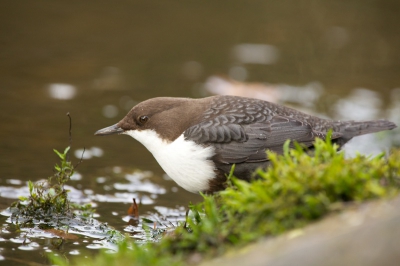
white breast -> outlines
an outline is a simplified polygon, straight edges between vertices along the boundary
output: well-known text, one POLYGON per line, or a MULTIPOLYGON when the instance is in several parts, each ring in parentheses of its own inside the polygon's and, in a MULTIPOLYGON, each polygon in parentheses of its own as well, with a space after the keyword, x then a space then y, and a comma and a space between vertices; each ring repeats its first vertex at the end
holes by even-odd
POLYGON ((174 141, 170 142, 164 141, 154 130, 144 130, 140 131, 136 130, 124 131, 124 133, 134 138, 144 145, 153 155, 163 169, 178 185, 191 192, 195 193, 209 189, 209 181, 215 177, 214 166, 213 162, 209 159, 214 155, 214 149, 210 147, 205 148, 192 141, 185 140, 183 134, 174 141))

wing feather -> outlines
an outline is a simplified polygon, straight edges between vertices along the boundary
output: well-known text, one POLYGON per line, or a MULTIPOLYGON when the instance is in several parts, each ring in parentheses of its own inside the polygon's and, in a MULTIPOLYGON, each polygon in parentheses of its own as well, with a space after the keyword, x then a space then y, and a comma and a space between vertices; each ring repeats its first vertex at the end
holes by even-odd
MULTIPOLYGON (((279 116, 275 116, 263 117, 259 123, 254 116, 249 116, 219 115, 219 116, 199 124, 193 126, 184 132, 184 138, 194 140, 197 144, 207 145, 214 144, 216 153, 213 159, 223 164, 228 164, 248 162, 260 162, 267 161, 266 150, 270 150, 279 153, 283 153, 283 145, 285 141, 289 139, 297 142, 307 147, 311 147, 316 137, 325 138, 325 133, 314 131, 310 124, 291 118, 279 116)), ((337 138, 342 135, 335 132, 332 138, 337 138)))

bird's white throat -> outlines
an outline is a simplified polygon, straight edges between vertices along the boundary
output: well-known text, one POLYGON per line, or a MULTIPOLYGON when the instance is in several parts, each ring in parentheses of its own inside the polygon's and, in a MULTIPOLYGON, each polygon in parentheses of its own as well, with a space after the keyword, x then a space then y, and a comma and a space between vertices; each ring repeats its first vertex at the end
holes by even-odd
POLYGON ((179 185, 188 191, 196 193, 200 191, 204 191, 209 189, 209 180, 215 178, 214 165, 210 158, 214 155, 214 150, 211 146, 207 147, 203 147, 190 140, 185 140, 183 134, 181 135, 175 140, 171 142, 164 140, 153 130, 146 129, 148 130, 131 130, 123 132, 132 137, 144 145, 149 150, 166 173, 179 185))

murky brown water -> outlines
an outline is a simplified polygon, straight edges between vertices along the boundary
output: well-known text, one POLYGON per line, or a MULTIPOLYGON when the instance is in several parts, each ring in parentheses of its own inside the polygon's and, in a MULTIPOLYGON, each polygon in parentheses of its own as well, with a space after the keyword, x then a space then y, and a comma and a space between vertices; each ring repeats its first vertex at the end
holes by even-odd
MULTIPOLYGON (((155 212, 162 207, 173 208, 198 201, 201 197, 184 191, 163 177, 163 171, 145 148, 127 136, 93 137, 95 131, 118 121, 135 102, 158 96, 202 97, 213 91, 236 93, 235 87, 245 86, 244 92, 271 90, 274 99, 325 116, 344 119, 388 118, 400 122, 400 19, 398 15, 400 4, 395 1, 300 1, 254 1, 250 3, 238 1, 221 2, 167 1, 121 1, 117 3, 108 1, 20 1, 2 0, 0 4, 0 118, 0 185, 3 190, 0 195, 0 207, 4 210, 13 200, 4 190, 23 187, 26 181, 44 179, 52 174, 52 166, 58 161, 51 149, 62 149, 68 145, 68 120, 65 114, 70 111, 73 119, 73 152, 86 147, 92 157, 84 161, 78 169, 83 178, 71 182, 72 186, 90 196, 98 205, 99 220, 122 230, 126 223, 123 219, 132 196, 148 196, 148 202, 142 206, 141 212, 155 212), (149 176, 150 186, 136 192, 137 185, 117 187, 113 183, 130 183, 115 176, 120 169, 129 174, 135 169, 153 172, 149 176), (244 82, 239 84, 221 79, 228 77, 244 82)), ((368 137, 354 142, 348 149, 369 153, 384 150, 396 143, 400 144, 398 130, 375 138, 368 137)), ((33 252, 18 250, 20 245, 10 241, 10 236, 3 232, 0 237, 0 262, 11 265, 10 256, 18 257, 19 252, 33 252)), ((42 262, 41 257, 36 254, 35 261, 42 262)), ((36 251, 47 244, 39 243, 36 251)))

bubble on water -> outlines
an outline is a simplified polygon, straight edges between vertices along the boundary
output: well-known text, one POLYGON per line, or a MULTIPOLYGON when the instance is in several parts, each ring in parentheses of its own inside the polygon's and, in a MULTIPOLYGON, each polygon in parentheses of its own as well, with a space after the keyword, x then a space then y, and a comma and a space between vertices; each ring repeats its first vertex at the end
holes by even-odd
POLYGON ((229 75, 232 79, 240 81, 242 81, 246 80, 248 76, 248 72, 247 72, 246 68, 245 68, 241 66, 234 66, 229 69, 229 75))
POLYGON ((6 182, 7 184, 16 185, 21 185, 22 183, 22 181, 17 179, 7 179, 6 182))
POLYGON ((115 174, 118 174, 122 172, 122 168, 118 166, 114 166, 116 167, 112 167, 114 168, 112 169, 115 174))
POLYGON ((57 83, 51 84, 48 87, 49 96, 55 99, 62 100, 68 100, 74 98, 76 94, 76 87, 70 84, 57 83))
POLYGON ((77 255, 82 254, 78 251, 80 250, 74 249, 70 251, 69 254, 73 255, 77 255))
POLYGON ((93 156, 97 157, 101 157, 103 154, 104 153, 102 149, 98 147, 94 147, 90 148, 90 150, 93 156))
POLYGON ((277 63, 279 56, 279 50, 275 46, 266 44, 239 44, 233 47, 233 55, 235 59, 239 62, 246 64, 263 64, 267 65, 277 63))
POLYGON ((74 173, 71 177, 70 175, 70 180, 72 180, 77 181, 82 179, 82 175, 80 173, 76 172, 74 172, 74 173))
POLYGON ((97 183, 105 183, 107 179, 106 177, 97 177, 96 180, 97 183))
POLYGON ((102 110, 103 116, 104 116, 108 118, 113 118, 117 116, 118 114, 118 108, 116 106, 112 105, 108 105, 104 106, 102 110))
POLYGON ((85 150, 82 148, 83 149, 78 149, 74 151, 74 153, 75 157, 81 159, 81 158, 84 159, 91 159, 93 156, 90 150, 85 150))

